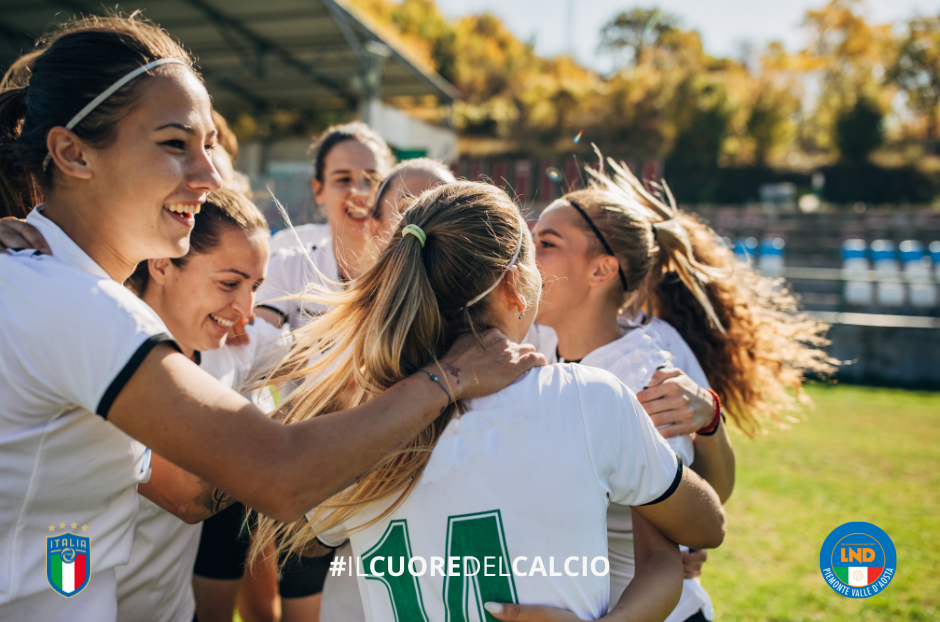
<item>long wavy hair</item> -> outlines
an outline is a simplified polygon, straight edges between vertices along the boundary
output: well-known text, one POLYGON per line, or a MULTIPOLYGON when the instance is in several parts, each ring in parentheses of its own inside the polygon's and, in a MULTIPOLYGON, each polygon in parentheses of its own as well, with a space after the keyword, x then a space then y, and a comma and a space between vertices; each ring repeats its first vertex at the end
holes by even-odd
MULTIPOLYGON (((608 159, 610 173, 587 168, 593 188, 616 193, 644 209, 659 231, 681 231, 681 247, 697 273, 690 275, 686 267, 668 256, 672 253, 661 254, 634 296, 625 301, 624 313, 631 317, 658 317, 672 325, 686 341, 701 364, 713 389, 719 394, 726 412, 739 429, 751 438, 760 432, 762 422, 781 420, 785 413, 810 402, 801 387, 809 375, 825 377, 834 372, 838 362, 826 354, 828 324, 816 320, 801 310, 799 301, 783 280, 764 277, 752 267, 737 260, 718 235, 696 216, 678 209, 666 184, 648 190, 626 167, 608 159)), ((672 243, 658 235, 659 246, 672 243)))
MULTIPOLYGON (((534 247, 520 210, 501 189, 479 183, 455 182, 426 191, 402 214, 402 219, 376 264, 342 291, 311 290, 302 297, 330 308, 322 316, 295 332, 293 348, 266 381, 290 380, 303 382, 277 413, 287 425, 357 406, 442 356, 460 334, 481 332, 492 325, 489 294, 477 304, 466 305, 504 275, 518 247, 522 249, 513 270, 515 287, 533 305, 537 300, 542 282, 534 265, 534 247), (406 225, 418 225, 427 237, 423 246, 414 235, 402 235, 406 225)), ((277 544, 278 554, 296 553, 317 536, 349 520, 371 504, 393 500, 387 509, 366 525, 382 520, 405 500, 428 461, 433 448, 458 406, 451 405, 402 450, 350 487, 326 501, 313 512, 307 528, 304 520, 288 525, 263 517, 252 543, 250 559, 253 563, 272 542, 277 544)))

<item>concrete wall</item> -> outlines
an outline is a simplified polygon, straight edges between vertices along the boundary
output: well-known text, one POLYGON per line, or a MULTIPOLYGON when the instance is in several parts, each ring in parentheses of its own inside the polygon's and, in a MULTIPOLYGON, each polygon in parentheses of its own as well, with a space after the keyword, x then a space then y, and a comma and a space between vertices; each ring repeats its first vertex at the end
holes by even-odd
POLYGON ((929 328, 868 326, 848 324, 834 324, 828 334, 833 343, 829 353, 837 359, 851 362, 840 369, 837 378, 843 382, 940 390, 940 329, 929 328))

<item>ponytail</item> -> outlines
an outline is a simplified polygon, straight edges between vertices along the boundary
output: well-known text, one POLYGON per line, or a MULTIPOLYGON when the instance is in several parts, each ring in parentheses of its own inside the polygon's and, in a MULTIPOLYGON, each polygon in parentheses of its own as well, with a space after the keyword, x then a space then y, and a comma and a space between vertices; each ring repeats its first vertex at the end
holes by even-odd
MULTIPOLYGON (((20 166, 20 161, 15 157, 13 146, 19 136, 27 109, 27 86, 8 86, 0 92, 0 217, 11 216, 24 219, 31 208, 41 201, 41 193, 38 185, 31 175, 20 166)), ((8 76, 4 76, 5 83, 8 76)))
MULTIPOLYGON (((534 266, 534 248, 518 208, 504 192, 492 186, 469 182, 459 182, 428 190, 405 212, 389 244, 373 267, 338 293, 311 290, 303 298, 329 307, 324 315, 296 331, 291 352, 265 380, 298 380, 304 382, 281 408, 287 425, 359 405, 442 356, 461 334, 480 332, 489 327, 489 288, 513 268, 517 290, 534 304, 540 292, 540 280, 534 266), (483 293, 483 297, 476 305, 471 302, 483 293)), ((452 405, 398 453, 314 510, 309 521, 286 525, 264 517, 252 544, 250 559, 254 562, 269 543, 277 543, 279 553, 295 553, 319 534, 343 524, 371 504, 392 498, 390 506, 366 525, 382 520, 406 499, 458 405, 452 405)))
POLYGON ((827 376, 835 370, 836 361, 825 354, 827 325, 806 315, 785 283, 763 277, 753 268, 736 261, 717 235, 695 216, 678 209, 666 183, 651 193, 627 168, 608 159, 613 174, 587 169, 595 192, 602 189, 645 212, 654 242, 648 250, 654 259, 636 296, 628 299, 624 309, 629 316, 644 314, 646 319, 658 317, 672 325, 691 348, 734 423, 751 438, 761 430, 761 421, 779 421, 784 413, 810 401, 801 390, 807 375, 827 376))

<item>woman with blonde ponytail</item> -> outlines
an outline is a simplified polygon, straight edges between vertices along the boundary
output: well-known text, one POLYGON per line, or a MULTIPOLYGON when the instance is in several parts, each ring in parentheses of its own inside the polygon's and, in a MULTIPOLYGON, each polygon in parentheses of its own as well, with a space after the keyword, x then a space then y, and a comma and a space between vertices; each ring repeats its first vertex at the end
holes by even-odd
MULTIPOLYGON (((682 464, 658 434, 629 391, 607 372, 579 366, 559 365, 541 368, 488 399, 453 402, 402 451, 294 524, 264 518, 251 550, 256 557, 273 541, 283 551, 302 551, 317 539, 332 547, 351 537, 353 552, 362 558, 361 571, 379 581, 358 578, 367 620, 442 620, 464 615, 468 607, 501 618, 518 603, 537 603, 572 611, 582 619, 596 619, 608 613, 608 581, 600 561, 595 575, 586 565, 607 554, 603 520, 609 501, 641 506, 637 511, 671 539, 695 546, 717 546, 723 538, 723 514, 715 491, 682 464), (474 591, 460 572, 440 567, 439 560, 458 556, 480 571, 474 591), (572 556, 583 566, 571 563, 563 578, 556 572, 572 556), (544 569, 554 563, 550 579, 544 569)), ((294 350, 283 363, 282 379, 306 379, 283 407, 285 423, 295 425, 371 399, 385 387, 435 361, 458 336, 497 327, 513 339, 523 340, 537 310, 541 285, 529 232, 516 206, 503 191, 487 185, 463 182, 428 190, 408 209, 375 265, 341 292, 310 295, 330 310, 295 333, 294 350), (308 364, 312 348, 321 354, 308 364)), ((464 377, 453 373, 450 381, 427 375, 443 394, 450 396, 464 377)), ((637 613, 623 602, 614 615, 624 620, 637 613)))

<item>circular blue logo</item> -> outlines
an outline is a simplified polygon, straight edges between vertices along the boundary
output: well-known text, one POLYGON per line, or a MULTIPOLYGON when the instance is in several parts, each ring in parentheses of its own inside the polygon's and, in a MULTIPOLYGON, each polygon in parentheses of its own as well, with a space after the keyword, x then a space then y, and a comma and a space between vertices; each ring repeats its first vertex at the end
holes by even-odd
POLYGON ((864 522, 851 522, 840 526, 831 532, 824 542, 820 554, 820 566, 822 574, 828 585, 839 594, 851 598, 867 598, 876 594, 885 589, 894 576, 897 557, 893 542, 883 530, 872 524, 864 522))

